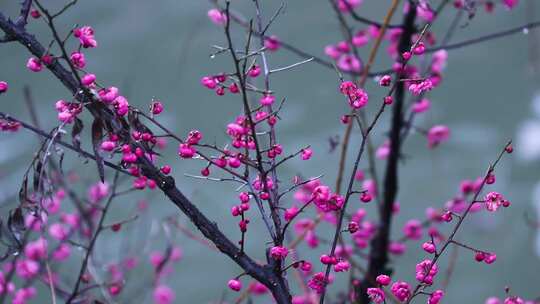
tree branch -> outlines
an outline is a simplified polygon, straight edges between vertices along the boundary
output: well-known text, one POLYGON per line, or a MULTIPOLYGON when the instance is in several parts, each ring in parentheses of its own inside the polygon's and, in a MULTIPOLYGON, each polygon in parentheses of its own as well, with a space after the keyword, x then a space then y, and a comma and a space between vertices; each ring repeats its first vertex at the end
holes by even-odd
MULTIPOLYGON (((286 285, 271 270, 268 266, 264 266, 257 263, 247 255, 243 254, 235 244, 223 234, 216 224, 207 218, 175 185, 175 181, 172 177, 164 176, 147 158, 141 158, 139 161, 143 174, 156 182, 161 190, 195 225, 219 250, 228 256, 248 274, 269 288, 278 303, 290 303, 290 297, 286 285)), ((93 116, 107 121, 109 130, 127 142, 131 141, 129 126, 125 120, 118 117, 91 93, 81 88, 79 84, 68 70, 57 61, 47 66, 47 67, 78 100, 84 103, 86 107, 93 116)), ((0 13, 0 27, 8 37, 12 37, 27 48, 34 56, 41 58, 46 52, 45 48, 37 41, 35 37, 19 27, 0 13)))
MULTIPOLYGON (((364 280, 357 289, 358 303, 369 303, 369 299, 366 292, 368 286, 372 286, 372 282, 377 275, 392 272, 387 268, 388 256, 388 248, 390 236, 392 217, 392 209, 399 189, 398 178, 398 163, 401 149, 400 136, 403 125, 403 107, 405 96, 405 83, 398 80, 395 92, 395 103, 393 106, 390 135, 390 154, 388 158, 384 181, 384 193, 380 215, 380 223, 376 234, 371 243, 370 253, 369 258, 368 271, 364 280)), ((400 39, 399 46, 400 54, 410 49, 412 36, 415 32, 416 9, 411 2, 411 7, 405 17, 403 24, 404 31, 400 39)))

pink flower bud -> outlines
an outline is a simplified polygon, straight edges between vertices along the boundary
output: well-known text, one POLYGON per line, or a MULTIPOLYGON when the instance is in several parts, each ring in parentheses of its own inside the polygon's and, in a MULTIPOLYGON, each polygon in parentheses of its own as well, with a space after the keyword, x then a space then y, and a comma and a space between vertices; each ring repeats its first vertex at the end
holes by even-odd
POLYGON ((232 290, 237 292, 241 290, 242 286, 242 283, 237 279, 230 279, 228 283, 228 287, 232 290))
POLYGON ((390 284, 391 280, 392 279, 388 276, 383 274, 376 276, 376 282, 381 285, 386 286, 390 284))
POLYGON ((80 68, 81 69, 85 67, 86 66, 86 62, 84 54, 80 52, 73 52, 70 57, 70 59, 72 63, 76 68, 80 68))
POLYGON ((39 72, 41 71, 43 67, 39 59, 35 58, 36 57, 31 57, 28 61, 26 67, 27 65, 27 68, 34 72, 39 72))
POLYGON ((384 75, 384 77, 383 75, 379 81, 379 85, 385 87, 389 86, 391 83, 391 76, 389 75, 384 75))
POLYGON ((84 86, 88 86, 87 87, 92 85, 96 79, 96 76, 93 74, 88 74, 84 75, 81 81, 84 86))
POLYGON ((8 83, 4 81, 0 81, 0 93, 5 93, 8 89, 9 88, 8 83))

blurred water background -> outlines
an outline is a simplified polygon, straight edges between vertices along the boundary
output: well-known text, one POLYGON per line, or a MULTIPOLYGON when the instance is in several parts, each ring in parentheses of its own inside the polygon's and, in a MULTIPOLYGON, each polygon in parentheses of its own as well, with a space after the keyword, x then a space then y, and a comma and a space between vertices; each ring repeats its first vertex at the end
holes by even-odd
MULTIPOLYGON (((516 139, 514 156, 505 158, 497 172, 497 189, 512 201, 512 207, 493 214, 476 213, 459 234, 458 239, 497 253, 497 262, 489 266, 474 262, 471 252, 460 251, 454 273, 444 303, 481 303, 490 295, 504 296, 504 286, 511 286, 512 293, 529 298, 540 297, 540 249, 535 230, 528 227, 524 219, 525 212, 534 219, 540 205, 540 134, 539 33, 532 31, 449 52, 448 65, 442 85, 431 93, 433 109, 416 122, 425 128, 439 122, 452 128, 451 141, 432 151, 427 149, 425 139, 417 135, 411 136, 405 145, 406 162, 402 163, 399 199, 403 210, 395 218, 394 237, 401 236, 402 223, 411 218, 423 218, 427 206, 440 206, 455 194, 461 179, 479 177, 507 140, 516 139)), ((230 70, 230 59, 223 55, 210 60, 213 44, 224 45, 223 30, 207 21, 206 12, 211 6, 207 1, 171 0, 147 1, 138 0, 82 1, 57 21, 65 34, 74 24, 93 25, 100 47, 86 52, 89 70, 97 75, 101 83, 118 86, 132 104, 145 108, 152 98, 160 99, 167 109, 159 120, 182 136, 194 128, 200 129, 210 142, 225 143, 224 126, 240 113, 240 101, 237 96, 217 97, 198 83, 202 76, 230 70)), ((338 153, 328 153, 328 138, 344 131, 338 119, 348 108, 338 93, 336 72, 313 63, 271 77, 271 86, 279 98, 287 99, 278 129, 280 141, 289 153, 310 143, 316 152, 309 165, 295 160, 279 171, 285 182, 294 175, 312 176, 324 174, 323 180, 333 186, 336 174, 338 153)), ((126 225, 126 234, 104 234, 98 243, 97 260, 114 260, 125 254, 139 256, 146 264, 130 277, 125 294, 118 299, 118 303, 151 303, 150 293, 141 293, 141 285, 150 291, 151 271, 146 262, 149 250, 163 249, 165 244, 155 232, 159 226, 155 220, 179 212, 171 203, 155 192, 145 192, 118 200, 114 206, 111 221, 125 218, 141 198, 148 200, 151 211, 135 223, 126 225), (138 242, 127 246, 127 238, 139 238, 138 242)), ((226 282, 240 270, 228 259, 189 239, 179 232, 173 238, 183 248, 184 258, 165 282, 176 289, 178 303, 210 303, 223 297, 231 302, 235 295, 225 290, 226 282)), ((54 103, 59 99, 69 99, 69 93, 47 72, 31 73, 24 67, 29 55, 21 45, 11 43, 0 45, 0 79, 10 82, 10 93, 0 97, 0 109, 29 121, 28 111, 23 101, 23 85, 30 85, 42 124, 48 129, 56 125, 54 103)), ((323 46, 342 40, 339 25, 327 1, 297 1, 288 1, 284 12, 272 26, 270 32, 310 53, 323 57, 323 46)), ((199 163, 179 160, 171 143, 165 161, 173 165, 173 173, 181 189, 234 239, 239 237, 235 221, 228 214, 236 198, 234 186, 194 180, 184 176, 184 172, 199 174, 199 163)), ((22 131, 17 135, 0 134, 0 198, 13 196, 18 190, 23 172, 38 144, 34 135, 22 131)), ((452 43, 520 25, 540 17, 540 4, 535 0, 523 0, 515 10, 506 12, 500 5, 492 16, 481 11, 471 20, 462 19, 452 43)), ((424 257, 417 247, 409 245, 409 251, 395 262, 396 277, 414 283, 414 264, 424 257)), ((248 235, 248 252, 261 260, 268 238, 259 219, 253 219, 248 235)), ((358 13, 380 21, 391 1, 365 0, 358 13)), ((67 164, 77 167, 84 180, 95 182, 98 178, 93 162, 85 163, 70 156, 67 164)), ((268 55, 271 68, 280 67, 301 60, 295 55, 282 50, 268 55)), ((434 27, 435 33, 442 34, 455 16, 455 10, 449 7, 434 27)), ((51 38, 42 22, 32 21, 28 27, 45 45, 51 38)), ((252 0, 232 1, 232 7, 246 15, 254 15, 252 0)), ((18 0, 0 0, 0 11, 16 15, 18 0)), ((263 14, 267 20, 279 6, 280 1, 263 1, 263 14)), ((374 110, 383 91, 369 82, 371 98, 370 110, 374 110)), ((382 122, 376 129, 375 144, 382 144, 388 125, 382 122)), ((380 54, 374 70, 388 68, 387 54, 380 54)), ((328 225, 318 229, 321 238, 329 239, 333 231, 328 225)), ((42 3, 51 9, 63 6, 63 0, 47 0, 42 3)), ((323 244, 306 257, 314 259, 330 246, 323 244)), ((43 287, 36 303, 49 303, 48 292, 43 287)), ((2 216, 17 203, 12 199, 0 209, 2 216)), ((339 280, 330 288, 333 293, 344 286, 344 280, 339 280)), ((235 25, 236 38, 243 37, 243 30, 235 25)), ((354 200, 349 208, 358 208, 360 203, 354 200)), ((400 22, 402 15, 398 13, 392 22, 400 22)), ((178 218, 192 229, 181 214, 178 218)), ((270 303, 269 298, 263 298, 259 303, 270 303)), ((351 146, 358 147, 358 137, 351 146)))

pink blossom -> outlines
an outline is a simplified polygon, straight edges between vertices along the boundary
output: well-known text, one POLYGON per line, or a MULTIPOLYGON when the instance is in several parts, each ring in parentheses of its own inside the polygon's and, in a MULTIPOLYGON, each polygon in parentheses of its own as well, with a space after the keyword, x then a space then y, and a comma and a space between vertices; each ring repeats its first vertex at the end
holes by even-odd
POLYGON ((227 125, 227 134, 234 137, 243 135, 247 133, 247 129, 236 123, 231 123, 227 125))
POLYGON ((432 59, 431 68, 432 72, 437 73, 441 73, 444 69, 446 65, 448 57, 448 54, 446 50, 439 50, 432 55, 432 59))
POLYGON ((107 196, 109 192, 109 187, 108 183, 104 182, 98 182, 90 187, 88 191, 88 197, 89 201, 93 203, 97 203, 107 196))
POLYGON ((217 25, 224 26, 222 25, 226 25, 227 21, 227 15, 223 12, 217 9, 210 9, 207 14, 207 15, 212 22, 217 25))
POLYGON ((272 257, 273 258, 277 260, 282 260, 286 258, 289 252, 289 251, 286 247, 280 246, 275 246, 270 249, 270 254, 272 257))
POLYGON ((337 4, 340 11, 345 12, 345 13, 350 11, 358 6, 362 3, 362 0, 337 0, 337 4))
POLYGON ((281 43, 277 36, 273 35, 264 39, 264 44, 266 48, 267 49, 271 51, 276 51, 281 47, 281 43))
POLYGON ((359 88, 353 93, 355 94, 349 94, 349 103, 351 107, 355 109, 359 109, 367 105, 369 98, 367 92, 359 88))
POLYGON ((159 265, 163 263, 165 259, 165 258, 161 252, 157 251, 152 251, 150 254, 150 262, 154 267, 155 268, 159 267, 159 265))
POLYGON ((302 150, 302 160, 309 160, 313 154, 313 150, 311 148, 307 148, 302 150))
POLYGON ((114 101, 118 96, 119 92, 118 88, 114 87, 108 87, 110 88, 105 88, 100 90, 98 93, 99 96, 101 100, 102 101, 106 103, 110 103, 114 101))
POLYGON ((33 287, 25 287, 27 288, 22 288, 16 291, 12 301, 12 304, 26 304, 28 300, 34 298, 37 292, 35 288, 33 287))
POLYGON ((153 297, 154 299, 154 303, 159 304, 169 304, 173 303, 175 298, 175 294, 173 290, 169 287, 165 285, 158 285, 154 290, 153 297))
POLYGON ((341 56, 341 52, 336 46, 332 45, 327 45, 324 50, 325 54, 335 60, 336 60, 341 56))
MULTIPOLYGON (((255 180, 252 183, 253 187, 257 190, 260 191, 265 189, 262 182, 260 178, 260 176, 257 176, 255 180)), ((272 178, 268 176, 266 178, 266 189, 268 189, 269 190, 274 188, 274 182, 272 178)))
POLYGON ((391 150, 390 149, 390 143, 389 141, 385 141, 381 146, 377 148, 376 152, 376 156, 377 158, 382 160, 387 158, 389 155, 391 150))
POLYGON ((215 89, 217 85, 217 82, 215 78, 213 77, 206 76, 201 79, 201 84, 209 89, 215 89))
POLYGON ((317 272, 319 273, 314 274, 312 278, 308 281, 308 287, 314 290, 316 293, 321 294, 329 280, 325 280, 325 274, 321 272, 317 272))
POLYGON ((316 234, 313 230, 309 230, 306 234, 305 238, 307 245, 311 248, 316 248, 319 244, 319 239, 316 234))
POLYGON ((73 52, 70 57, 71 63, 77 68, 83 69, 86 65, 85 55, 83 53, 79 52, 73 52))
POLYGON ((487 254, 484 260, 485 263, 487 264, 491 264, 495 262, 497 258, 496 254, 492 253, 488 253, 490 254, 487 254))
POLYGON ((352 44, 357 47, 362 47, 366 45, 369 42, 370 38, 370 37, 366 31, 359 31, 353 36, 352 40, 352 44))
POLYGON ((503 0, 504 5, 509 9, 513 9, 517 4, 518 6, 519 0, 503 0))
POLYGON ((249 291, 254 294, 259 295, 260 295, 264 294, 268 292, 268 288, 266 286, 259 282, 252 282, 249 286, 249 291))
POLYGON ((340 261, 334 265, 334 271, 337 272, 345 272, 349 270, 350 266, 349 262, 348 262, 344 260, 342 261, 340 261))
POLYGON ((422 42, 418 42, 413 51, 415 55, 420 55, 424 54, 426 48, 424 43, 422 42))
POLYGON ((362 184, 362 188, 367 191, 368 195, 369 194, 373 197, 377 196, 377 185, 373 179, 366 179, 362 184))
POLYGON ((180 261, 182 259, 183 255, 183 253, 180 247, 175 246, 174 248, 173 246, 170 257, 171 261, 176 262, 180 261))
POLYGON ((328 186, 320 185, 322 186, 318 186, 313 190, 312 197, 316 203, 319 202, 326 202, 330 200, 331 194, 330 188, 328 186))
POLYGON ((422 225, 420 221, 415 219, 410 219, 412 220, 407 221, 404 227, 403 228, 403 232, 406 237, 413 240, 419 240, 422 236, 422 225))
POLYGON ((275 100, 275 96, 268 94, 267 94, 260 98, 260 104, 264 106, 268 106, 273 104, 275 100))
POLYGON ((191 130, 188 134, 187 138, 186 139, 187 144, 192 145, 198 144, 201 140, 203 137, 203 133, 198 130, 191 130))
POLYGON ((299 210, 297 207, 293 206, 290 208, 286 209, 284 213, 284 217, 286 221, 290 221, 294 218, 296 217, 299 212, 299 210))
POLYGON ((379 81, 379 85, 382 86, 386 87, 390 85, 391 83, 391 76, 389 75, 385 75, 381 77, 379 81))
POLYGON ((8 88, 9 87, 7 82, 3 81, 0 81, 0 94, 3 93, 7 92, 8 88))
POLYGON ((264 111, 258 111, 255 116, 255 120, 257 121, 261 121, 267 118, 268 118, 268 113, 264 111))
POLYGON ((39 270, 40 267, 38 262, 33 260, 27 259, 18 259, 15 267, 17 275, 23 278, 28 279, 33 277, 38 274, 39 270))
POLYGON ((256 64, 252 66, 248 72, 249 76, 254 78, 259 76, 261 72, 261 69, 259 65, 256 64))
POLYGON ((44 208, 51 214, 55 214, 56 213, 60 210, 61 202, 57 197, 48 197, 44 199, 43 199, 42 203, 44 208))
POLYGON ((391 281, 391 278, 387 275, 382 274, 376 277, 376 281, 377 283, 382 285, 385 286, 389 285, 391 281))
POLYGON ((485 304, 501 304, 501 303, 500 299, 499 299, 495 297, 491 297, 487 299, 486 298, 485 304))
POLYGON ((383 290, 379 288, 368 288, 367 291, 367 293, 370 299, 373 303, 379 304, 384 303, 385 299, 385 295, 383 290))
POLYGON ((103 151, 107 151, 109 152, 113 151, 116 147, 116 143, 113 141, 103 141, 100 146, 103 151))
POLYGON ((436 248, 434 244, 431 242, 424 242, 422 246, 423 250, 427 252, 428 253, 432 254, 436 252, 436 248))
POLYGON ((421 113, 425 112, 430 109, 431 106, 431 102, 426 98, 424 98, 419 101, 415 103, 414 104, 412 107, 412 111, 415 113, 421 113))
POLYGON ((68 234, 68 229, 61 223, 57 223, 59 222, 55 223, 54 223, 49 226, 49 233, 51 236, 52 237, 58 240, 64 240, 67 238, 68 234))
POLYGON ((311 158, 313 153, 312 149, 308 148, 304 149, 303 148, 301 155, 302 160, 309 160, 311 158))
POLYGON ((405 252, 406 248, 405 244, 404 244, 400 242, 391 242, 388 249, 391 254, 397 255, 401 255, 405 252))
POLYGON ((69 245, 65 243, 61 243, 58 247, 53 253, 53 259, 55 259, 57 261, 63 261, 67 259, 70 255, 71 251, 71 249, 69 245))
POLYGON ((242 287, 242 282, 237 279, 232 279, 228 281, 228 286, 231 290, 236 291, 240 291, 242 287))
POLYGON ((421 18, 425 20, 427 22, 432 22, 435 16, 435 14, 431 8, 426 4, 428 3, 423 3, 421 2, 419 6, 418 4, 416 8, 417 12, 417 15, 421 18))
POLYGON ((492 212, 497 211, 499 207, 503 204, 504 200, 504 198, 500 193, 496 192, 490 192, 484 197, 485 205, 487 210, 492 212))
POLYGON ((431 80, 429 78, 422 81, 413 83, 409 85, 408 89, 412 94, 417 96, 432 89, 433 89, 434 85, 431 80))
POLYGON ((83 76, 81 81, 83 85, 88 87, 94 84, 95 80, 96 80, 96 76, 93 74, 87 74, 83 76))
POLYGON ((30 229, 37 232, 41 230, 43 226, 43 225, 47 223, 48 216, 46 212, 42 212, 40 213, 35 215, 31 213, 27 214, 25 218, 25 226, 30 229))
POLYGON ((437 264, 432 264, 434 263, 430 260, 424 260, 416 265, 416 278, 419 282, 424 283, 430 285, 433 283, 433 279, 438 272, 438 268, 437 264))
POLYGON ((40 60, 34 57, 32 57, 27 61, 27 65, 26 65, 28 69, 34 72, 39 72, 41 71, 43 67, 40 60))
POLYGON ((95 39, 94 34, 94 30, 89 26, 84 26, 82 27, 74 30, 74 36, 78 38, 83 48, 93 48, 97 47, 97 42, 95 39))
POLYGON ((157 115, 163 112, 164 108, 162 103, 160 101, 156 100, 151 103, 151 110, 152 114, 157 115))
POLYGON ((517 296, 512 296, 505 298, 504 303, 505 304, 534 304, 534 302, 532 301, 526 303, 523 299, 517 296))
POLYGON ((337 65, 340 70, 347 72, 359 72, 362 68, 362 63, 359 58, 358 58, 351 54, 344 54, 339 57, 337 61, 337 65))
POLYGON ((428 146, 429 148, 433 148, 445 141, 449 138, 450 134, 450 130, 447 126, 441 125, 436 125, 431 128, 428 132, 427 136, 428 140, 428 146))
POLYGON ((394 296, 399 300, 403 302, 404 301, 408 300, 408 299, 411 295, 410 285, 407 283, 402 281, 398 281, 393 284, 392 283, 391 291, 394 296))
POLYGON ((429 296, 427 304, 439 304, 442 299, 444 296, 444 291, 440 290, 436 290, 429 296))
POLYGON ((37 19, 41 17, 41 12, 40 14, 39 10, 35 9, 32 9, 30 12, 31 17, 35 19, 37 19))
POLYGON ((25 246, 25 250, 24 250, 26 257, 32 260, 38 260, 43 259, 47 257, 47 241, 43 238, 39 237, 36 241, 30 242, 25 246))
POLYGON ((123 96, 118 96, 113 102, 114 107, 116 111, 116 114, 120 116, 123 116, 127 114, 129 110, 129 104, 127 99, 123 96))

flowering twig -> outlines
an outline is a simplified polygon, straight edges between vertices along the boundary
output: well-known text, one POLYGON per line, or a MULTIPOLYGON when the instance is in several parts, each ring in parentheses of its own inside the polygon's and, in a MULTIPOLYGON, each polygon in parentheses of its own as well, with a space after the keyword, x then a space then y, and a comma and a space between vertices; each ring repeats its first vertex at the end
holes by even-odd
MULTIPOLYGON (((434 257, 429 267, 425 273, 429 273, 439 259, 444 253, 450 244, 455 244, 473 251, 479 251, 476 249, 458 242, 454 240, 454 238, 465 219, 470 212, 473 205, 474 205, 482 191, 489 177, 491 176, 502 157, 507 151, 507 149, 512 145, 510 140, 503 148, 493 163, 489 165, 480 185, 479 186, 470 202, 460 218, 459 217, 456 224, 453 228, 449 236, 440 248, 438 252, 434 254, 434 257)), ((421 289, 424 285, 421 283, 415 287, 411 297, 407 300, 406 304, 410 303, 414 297, 420 294, 421 289)))

